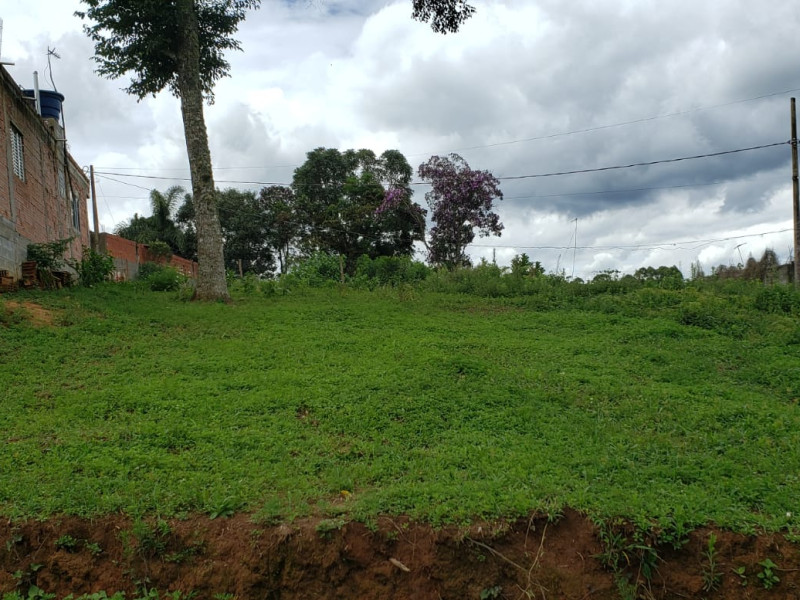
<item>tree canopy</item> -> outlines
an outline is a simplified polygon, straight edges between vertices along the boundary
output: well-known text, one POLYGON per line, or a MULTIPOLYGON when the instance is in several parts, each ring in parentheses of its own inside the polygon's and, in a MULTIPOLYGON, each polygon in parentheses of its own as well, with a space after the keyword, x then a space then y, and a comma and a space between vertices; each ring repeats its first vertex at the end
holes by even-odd
POLYGON ((456 32, 463 23, 473 15, 475 9, 464 0, 413 0, 413 18, 422 22, 429 22, 434 32, 445 34, 449 32, 456 32))
POLYGON ((370 150, 349 150, 342 152, 336 149, 318 148, 308 153, 305 163, 296 169, 293 181, 297 218, 300 225, 299 244, 305 252, 323 251, 341 254, 346 260, 348 270, 352 271, 359 256, 367 255, 373 258, 377 256, 410 255, 413 250, 413 242, 423 238, 424 227, 406 211, 390 207, 381 210, 388 185, 395 189, 408 189, 413 171, 400 151, 388 150, 379 157, 370 150))
MULTIPOLYGON (((88 8, 74 14, 93 23, 84 25, 84 30, 94 43, 99 74, 114 79, 131 74, 131 84, 125 90, 140 99, 168 88, 174 95, 179 96, 178 76, 182 68, 181 61, 186 49, 186 41, 180 33, 184 27, 179 6, 182 2, 155 0, 80 0, 88 8)), ((249 9, 256 9, 261 0, 189 0, 196 14, 199 48, 199 72, 203 91, 209 98, 213 96, 213 83, 230 73, 230 65, 224 58, 224 51, 241 49, 239 42, 232 37, 249 9)))
POLYGON ((422 180, 430 182, 431 190, 426 193, 426 200, 431 210, 432 227, 428 244, 430 263, 451 267, 470 264, 465 249, 474 239, 476 229, 480 236, 501 235, 503 227, 497 213, 493 212, 494 202, 503 198, 498 179, 488 171, 473 170, 463 158, 456 154, 451 154, 447 157, 433 156, 419 167, 418 174, 422 180))

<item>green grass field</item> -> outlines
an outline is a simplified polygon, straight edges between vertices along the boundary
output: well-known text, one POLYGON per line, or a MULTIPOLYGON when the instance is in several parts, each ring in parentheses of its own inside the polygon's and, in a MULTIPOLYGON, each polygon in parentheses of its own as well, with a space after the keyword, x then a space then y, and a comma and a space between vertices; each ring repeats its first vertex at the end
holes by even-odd
POLYGON ((435 523, 513 516, 572 507, 600 517, 620 516, 636 521, 713 523, 740 531, 790 529, 800 522, 800 325, 796 316, 757 311, 748 297, 692 290, 643 290, 620 296, 606 294, 558 304, 534 296, 498 299, 423 291, 308 290, 277 297, 240 293, 232 305, 187 303, 131 285, 109 285, 98 288, 18 295, 4 301, 39 303, 51 311, 53 326, 35 327, 16 309, 0 308, 0 511, 12 519, 68 513, 87 516, 120 511, 133 515, 178 516, 198 511, 216 515, 248 510, 263 520, 289 519, 308 514, 369 520, 380 514, 405 514, 435 523))

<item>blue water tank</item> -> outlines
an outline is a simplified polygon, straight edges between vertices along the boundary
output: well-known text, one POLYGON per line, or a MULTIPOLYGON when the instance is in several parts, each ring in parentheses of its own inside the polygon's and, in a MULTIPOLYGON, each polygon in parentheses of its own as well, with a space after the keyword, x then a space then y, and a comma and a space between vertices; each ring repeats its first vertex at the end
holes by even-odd
MULTIPOLYGON (((47 90, 39 90, 42 118, 52 118, 59 122, 62 108, 62 104, 65 99, 64 95, 58 92, 47 90)), ((26 89, 23 92, 26 97, 35 98, 35 91, 31 89, 26 89)))

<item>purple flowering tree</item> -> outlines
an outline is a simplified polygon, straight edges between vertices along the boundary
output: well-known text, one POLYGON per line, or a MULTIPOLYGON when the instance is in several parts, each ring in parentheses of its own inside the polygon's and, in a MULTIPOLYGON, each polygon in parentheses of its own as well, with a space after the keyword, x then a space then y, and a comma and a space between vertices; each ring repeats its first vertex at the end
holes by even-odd
POLYGON ((500 236, 503 226, 499 220, 499 215, 493 212, 494 202, 503 198, 497 178, 487 171, 472 170, 463 158, 455 153, 445 157, 434 156, 420 166, 418 172, 420 179, 431 183, 432 189, 425 194, 433 223, 427 243, 429 263, 451 267, 466 265, 470 262, 465 248, 474 240, 476 232, 482 237, 492 235, 500 236))

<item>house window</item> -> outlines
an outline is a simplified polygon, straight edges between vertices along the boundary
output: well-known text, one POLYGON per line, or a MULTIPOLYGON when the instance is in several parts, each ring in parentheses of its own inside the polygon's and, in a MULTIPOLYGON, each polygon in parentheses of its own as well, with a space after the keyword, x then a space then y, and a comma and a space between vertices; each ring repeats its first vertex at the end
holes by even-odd
POLYGON ((11 128, 11 137, 12 155, 13 171, 19 178, 23 180, 25 179, 24 161, 24 146, 23 137, 20 131, 12 125, 11 128))
POLYGON ((73 226, 76 230, 81 231, 80 222, 80 206, 77 195, 70 189, 72 204, 72 212, 73 226))
POLYGON ((58 169, 58 183, 59 193, 62 198, 66 198, 66 186, 65 177, 63 169, 58 169))

